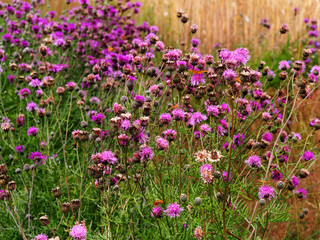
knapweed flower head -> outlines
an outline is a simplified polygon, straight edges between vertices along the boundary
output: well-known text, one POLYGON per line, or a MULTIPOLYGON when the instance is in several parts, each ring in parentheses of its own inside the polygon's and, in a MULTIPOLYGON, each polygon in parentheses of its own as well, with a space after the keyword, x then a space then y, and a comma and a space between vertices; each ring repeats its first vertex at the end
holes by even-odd
POLYGON ((289 183, 295 187, 298 187, 299 185, 299 178, 296 176, 294 175, 290 178, 289 183))
POLYGON ((196 87, 200 85, 201 84, 205 84, 205 79, 203 75, 203 73, 194 73, 191 78, 191 86, 196 87))
POLYGON ((300 198, 306 199, 307 197, 307 191, 305 189, 301 188, 300 188, 296 190, 295 193, 299 199, 300 198))
POLYGON ((30 102, 29 104, 28 102, 28 106, 27 104, 26 110, 30 112, 34 112, 38 110, 39 109, 36 103, 32 102, 30 102))
POLYGON ((155 207, 152 209, 151 216, 156 218, 160 218, 161 217, 163 213, 163 209, 159 206, 155 207))
POLYGON ((156 139, 157 147, 159 150, 167 150, 169 145, 168 141, 167 140, 163 138, 158 136, 156 139))
POLYGON ((23 99, 30 95, 31 95, 31 91, 27 88, 24 88, 20 90, 19 93, 20 97, 23 99))
POLYGON ((284 60, 283 60, 279 62, 279 70, 288 70, 290 67, 290 65, 288 61, 284 60))
POLYGON ((71 229, 69 233, 70 236, 75 240, 84 240, 86 239, 87 229, 85 225, 83 224, 85 223, 76 223, 71 229))
POLYGON ((152 159, 154 155, 152 149, 146 145, 142 145, 140 149, 139 154, 142 160, 150 160, 152 159))
POLYGON ((260 199, 266 199, 270 200, 275 197, 274 190, 272 187, 265 185, 264 185, 259 188, 259 193, 258 195, 260 199))
POLYGON ((306 161, 313 160, 315 160, 315 154, 311 151, 305 151, 302 156, 302 159, 306 161))
POLYGON ((260 168, 262 166, 261 162, 261 158, 257 155, 253 155, 249 157, 245 162, 247 164, 251 167, 258 168, 260 168))
POLYGON ((36 240, 47 240, 48 239, 47 235, 43 234, 40 234, 36 236, 35 239, 36 240))
POLYGON ((232 177, 231 173, 229 173, 225 171, 223 171, 222 176, 224 181, 231 181, 232 177))
POLYGON ((41 165, 45 163, 47 159, 47 156, 42 154, 41 152, 32 152, 28 154, 29 159, 32 159, 35 163, 37 165, 41 165))
POLYGON ((20 145, 16 147, 16 152, 21 153, 23 153, 24 149, 25 151, 25 146, 23 145, 20 146, 20 145))
POLYGON ((29 128, 27 132, 27 135, 30 136, 36 136, 38 132, 38 128, 34 126, 33 126, 29 128))
POLYGON ((272 142, 273 138, 273 134, 269 132, 266 132, 262 134, 261 138, 264 142, 268 144, 272 142))
POLYGON ((106 151, 102 152, 100 156, 101 158, 101 162, 103 163, 107 163, 112 165, 116 164, 117 160, 118 160, 112 151, 106 151))
POLYGON ((180 205, 176 203, 171 203, 173 204, 169 204, 166 210, 164 211, 168 217, 172 218, 176 217, 180 217, 181 212, 184 210, 184 209, 180 207, 180 205))

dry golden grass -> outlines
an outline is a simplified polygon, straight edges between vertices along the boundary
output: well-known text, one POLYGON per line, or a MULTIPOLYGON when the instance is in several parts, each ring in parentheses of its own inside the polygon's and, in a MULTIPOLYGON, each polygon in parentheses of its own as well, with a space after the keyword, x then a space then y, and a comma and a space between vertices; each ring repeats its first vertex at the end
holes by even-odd
POLYGON ((201 52, 212 52, 216 43, 220 43, 225 47, 231 48, 237 46, 249 46, 251 51, 254 51, 255 55, 266 49, 271 50, 281 42, 285 41, 288 38, 282 36, 279 40, 279 29, 282 23, 288 23, 290 30, 290 35, 294 40, 298 40, 300 34, 304 31, 305 27, 303 20, 306 17, 312 18, 319 16, 320 10, 319 0, 287 0, 283 1, 275 0, 141 0, 144 4, 142 11, 144 16, 149 16, 154 24, 160 28, 161 35, 165 42, 173 43, 177 39, 177 35, 180 31, 181 24, 176 17, 176 11, 181 9, 189 15, 190 21, 184 26, 186 30, 183 37, 188 44, 191 37, 188 33, 189 28, 192 23, 199 25, 199 30, 195 36, 201 40, 201 52), (271 24, 271 29, 269 30, 260 25, 261 18, 267 18, 271 24), (262 36, 268 41, 261 47, 257 47, 262 36), (296 6, 299 10, 295 17, 294 10, 296 6))

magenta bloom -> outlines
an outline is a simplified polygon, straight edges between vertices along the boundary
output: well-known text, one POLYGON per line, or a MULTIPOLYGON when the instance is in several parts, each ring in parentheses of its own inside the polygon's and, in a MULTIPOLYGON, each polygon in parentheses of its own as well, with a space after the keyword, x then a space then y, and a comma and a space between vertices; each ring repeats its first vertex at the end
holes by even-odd
POLYGON ((200 112, 195 112, 191 117, 189 121, 188 120, 188 125, 189 123, 192 127, 193 126, 197 123, 198 124, 202 122, 203 121, 207 120, 207 116, 203 114, 200 112))
POLYGON ((305 189, 301 188, 300 188, 295 191, 295 192, 298 198, 301 198, 306 199, 307 197, 307 191, 305 189))
POLYGON ((179 217, 180 215, 180 214, 184 209, 180 207, 180 205, 176 203, 173 203, 168 205, 167 210, 164 211, 168 217, 169 216, 170 218, 179 217))
POLYGON ((203 76, 203 73, 199 74, 196 74, 196 73, 192 75, 191 80, 191 86, 197 87, 200 84, 204 84, 205 82, 205 80, 203 76))
POLYGON ((46 235, 44 234, 40 234, 36 236, 35 239, 36 240, 47 240, 48 239, 46 235))
POLYGON ((82 240, 86 239, 87 230, 86 227, 80 224, 76 224, 76 225, 72 227, 69 233, 70 236, 75 240, 82 240))
POLYGON ((24 88, 20 90, 19 93, 20 97, 23 99, 31 94, 31 92, 28 88, 24 88))
POLYGON ((249 157, 245 162, 247 164, 251 167, 254 167, 259 168, 263 165, 261 163, 261 159, 260 157, 256 155, 253 155, 249 157))
POLYGON ((276 181, 280 181, 282 179, 283 175, 280 171, 276 169, 277 170, 272 171, 271 174, 272 179, 276 181))
POLYGON ((145 146, 140 149, 139 154, 142 160, 143 159, 150 160, 152 159, 154 155, 151 148, 145 145, 145 146))
POLYGON ((39 109, 36 103, 32 102, 31 102, 27 104, 26 110, 30 112, 34 112, 38 110, 39 109))
POLYGON ((176 109, 172 111, 173 117, 175 120, 184 120, 185 118, 185 114, 183 110, 181 109, 176 109))
POLYGON ((288 61, 284 60, 282 61, 280 61, 279 64, 279 70, 288 70, 290 67, 290 65, 288 61))
POLYGON ((101 153, 101 162, 105 162, 105 161, 110 164, 114 165, 117 161, 117 159, 112 151, 105 151, 101 153))
POLYGON ((304 161, 314 160, 315 158, 315 156, 313 152, 311 151, 305 151, 302 157, 302 159, 306 160, 304 161))
POLYGON ((167 149, 169 145, 168 141, 166 139, 159 137, 157 137, 156 140, 157 144, 157 148, 160 150, 167 150, 167 149))
POLYGON ((29 128, 27 132, 27 135, 30 136, 36 136, 38 132, 38 128, 37 128, 34 126, 33 126, 29 128))
POLYGON ((23 153, 24 149, 25 151, 25 147, 23 144, 22 146, 18 146, 16 147, 16 151, 19 153, 23 153))
POLYGON ((164 113, 160 115, 159 120, 160 118, 160 123, 163 124, 170 124, 172 120, 171 115, 168 113, 164 113))
POLYGON ((293 187, 298 187, 299 185, 299 178, 297 176, 293 175, 290 179, 290 181, 289 181, 291 185, 295 186, 293 187))
POLYGON ((274 197, 275 197, 274 193, 274 189, 272 187, 264 185, 259 188, 259 193, 258 195, 260 199, 265 199, 263 198, 270 200, 274 197))
POLYGON ((32 152, 28 154, 29 159, 33 160, 35 163, 35 165, 40 165, 45 164, 46 160, 47 160, 47 156, 42 154, 39 152, 32 152))
POLYGON ((267 142, 267 143, 271 143, 273 139, 273 137, 272 133, 269 132, 265 132, 264 135, 263 133, 261 139, 267 142))
POLYGON ((223 171, 222 176, 224 181, 227 181, 228 178, 228 181, 231 181, 232 176, 230 172, 228 175, 228 172, 223 171))
POLYGON ((0 200, 8 200, 9 198, 9 192, 6 190, 0 190, 0 200))
POLYGON ((226 80, 228 81, 232 81, 236 80, 236 77, 237 75, 235 71, 231 69, 226 69, 223 73, 222 77, 226 80))
POLYGON ((158 207, 153 208, 152 211, 151 216, 157 218, 161 217, 163 213, 163 209, 162 208, 158 206, 158 207))

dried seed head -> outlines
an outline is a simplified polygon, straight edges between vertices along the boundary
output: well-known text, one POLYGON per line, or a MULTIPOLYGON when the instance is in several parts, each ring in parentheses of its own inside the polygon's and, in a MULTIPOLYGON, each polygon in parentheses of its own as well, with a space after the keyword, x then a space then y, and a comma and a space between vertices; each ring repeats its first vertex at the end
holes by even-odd
POLYGON ((285 185, 284 182, 280 181, 278 181, 276 185, 277 188, 279 189, 283 189, 285 185))
POLYGON ((59 198, 62 194, 60 187, 55 187, 57 188, 52 189, 53 196, 56 198, 59 198))
POLYGON ((196 197, 194 201, 195 205, 197 206, 201 205, 202 201, 203 200, 199 197, 196 197))
POLYGON ((180 201, 182 202, 186 202, 187 200, 187 195, 185 194, 181 194, 180 197, 180 201))
POLYGON ((260 206, 264 206, 266 204, 266 200, 264 199, 260 199, 259 202, 260 206))
POLYGON ((39 219, 40 223, 45 226, 48 226, 49 222, 49 220, 47 216, 45 214, 43 217, 42 215, 39 219))
POLYGON ((71 211, 71 207, 70 203, 66 202, 65 202, 61 204, 61 210, 63 213, 67 213, 71 211))
POLYGON ((81 204, 81 203, 80 199, 74 199, 72 200, 71 201, 71 206, 73 210, 76 210, 80 208, 81 204))

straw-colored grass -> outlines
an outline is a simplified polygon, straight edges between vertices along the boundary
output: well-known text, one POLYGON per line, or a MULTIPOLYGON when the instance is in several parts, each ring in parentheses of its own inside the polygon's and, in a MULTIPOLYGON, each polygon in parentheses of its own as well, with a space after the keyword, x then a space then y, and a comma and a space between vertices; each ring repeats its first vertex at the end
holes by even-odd
MULTIPOLYGON (((214 48, 215 44, 220 43, 223 47, 248 46, 256 55, 267 49, 272 50, 280 43, 286 40, 288 36, 283 36, 279 38, 279 29, 282 23, 288 23, 290 30, 290 35, 292 40, 298 40, 301 33, 305 32, 305 26, 303 19, 307 17, 311 18, 319 16, 320 10, 319 0, 286 0, 282 1, 276 0, 141 0, 144 5, 142 11, 145 19, 150 20, 160 28, 161 35, 165 42, 170 43, 174 43, 180 30, 181 24, 176 17, 176 11, 181 9, 185 11, 191 19, 185 26, 187 31, 192 23, 199 25, 199 30, 195 36, 201 40, 201 52, 211 52, 214 48), (260 22, 262 18, 267 18, 271 25, 271 29, 269 30, 262 26, 260 22), (295 15, 294 8, 297 7, 299 12, 295 15), (261 36, 264 44, 261 43, 261 36)), ((191 37, 186 30, 185 40, 188 44, 191 37)))

